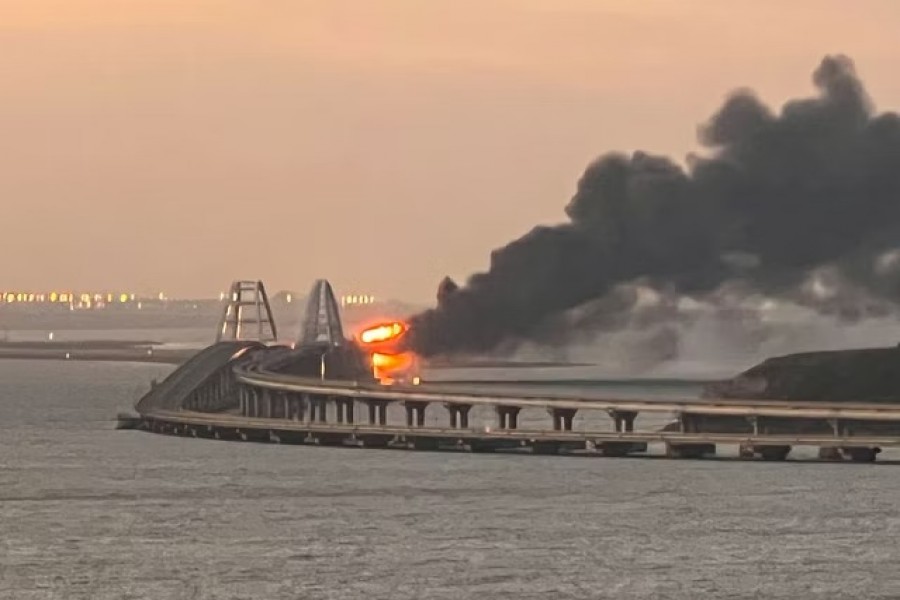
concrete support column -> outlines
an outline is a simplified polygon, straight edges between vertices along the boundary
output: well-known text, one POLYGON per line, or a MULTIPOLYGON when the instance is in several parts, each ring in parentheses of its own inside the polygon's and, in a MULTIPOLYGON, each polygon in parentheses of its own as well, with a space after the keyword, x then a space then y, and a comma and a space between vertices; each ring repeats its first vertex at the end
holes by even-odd
POLYGON ((327 422, 327 415, 328 397, 316 397, 313 401, 317 404, 318 414, 318 421, 322 423, 327 422))
POLYGON ((498 417, 498 427, 501 429, 517 429, 518 417, 521 407, 499 405, 494 407, 498 417))
POLYGON ((282 404, 280 394, 279 392, 271 390, 267 390, 268 401, 270 413, 269 414, 269 418, 281 418, 280 411, 279 413, 282 404))
POLYGON ((368 409, 368 421, 369 425, 386 425, 387 421, 387 409, 388 401, 375 399, 365 399, 364 401, 368 409))
POLYGON ((620 433, 625 432, 634 432, 634 422, 638 413, 631 411, 620 411, 612 409, 607 412, 614 419, 615 431, 620 433))
POLYGON ((336 416, 338 423, 352 424, 354 421, 354 403, 352 398, 335 398, 336 416))
POLYGON ((277 417, 281 419, 288 419, 287 402, 287 397, 286 393, 282 392, 275 392, 276 409, 277 417))
POLYGON ((577 409, 564 408, 548 408, 548 412, 552 415, 553 429, 557 431, 571 431, 573 427, 573 421, 574 417, 577 412, 577 409))
POLYGON ((308 410, 308 421, 311 423, 317 421, 318 405, 316 399, 311 396, 306 396, 307 400, 308 410))
POLYGON ((425 423, 425 411, 428 405, 428 402, 416 401, 408 401, 404 402, 407 418, 407 426, 411 427, 415 426, 420 427, 424 427, 425 423))
POLYGON ((829 419, 828 421, 832 428, 835 437, 843 437, 847 433, 847 429, 843 422, 839 419, 835 418, 836 419, 829 419))
POLYGON ((355 404, 353 398, 346 398, 344 401, 344 412, 345 422, 352 425, 355 421, 355 404))
POLYGON ((297 415, 296 419, 299 421, 305 421, 307 412, 309 407, 308 396, 307 394, 295 394, 294 396, 297 407, 297 415))
POLYGON ((469 428, 469 413, 471 409, 471 405, 459 405, 459 428, 469 428))
POLYGON ((292 420, 296 420, 297 418, 298 407, 297 404, 298 404, 296 395, 291 393, 286 393, 285 396, 286 407, 286 411, 287 419, 292 420))
POLYGON ((453 428, 465 429, 469 427, 468 415, 472 405, 464 404, 449 403, 445 405, 449 413, 450 421, 450 427, 453 428))
POLYGON ((273 402, 273 395, 271 391, 264 388, 262 391, 262 396, 265 414, 265 418, 273 418, 274 403, 273 402))
POLYGON ((680 426, 680 433, 696 433, 700 431, 697 415, 681 413, 678 415, 680 426))
POLYGON ((287 393, 282 393, 282 417, 286 419, 293 419, 292 406, 290 396, 291 395, 287 393))
POLYGON ((751 416, 746 418, 751 428, 753 435, 765 434, 769 433, 769 429, 766 417, 760 416, 751 416))

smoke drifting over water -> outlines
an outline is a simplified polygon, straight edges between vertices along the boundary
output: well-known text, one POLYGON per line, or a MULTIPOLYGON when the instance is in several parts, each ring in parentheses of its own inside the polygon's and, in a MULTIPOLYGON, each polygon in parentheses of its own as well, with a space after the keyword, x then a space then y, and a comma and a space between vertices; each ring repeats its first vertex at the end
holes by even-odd
MULTIPOLYGON (((488 272, 475 274, 462 288, 447 279, 441 285, 438 306, 413 318, 413 346, 424 355, 508 351, 524 343, 565 347, 598 333, 634 329, 645 332, 663 359, 677 352, 677 328, 702 306, 717 311, 743 311, 748 300, 779 299, 849 321, 894 314, 900 295, 900 117, 894 112, 876 114, 850 60, 842 56, 826 57, 813 74, 817 96, 790 101, 776 114, 748 90, 736 91, 698 132, 707 156, 689 158, 687 170, 668 158, 642 152, 604 155, 587 167, 566 210, 570 222, 555 226, 541 226, 492 253, 488 272)), ((757 320, 752 311, 742 316, 746 331, 753 331, 757 320)))

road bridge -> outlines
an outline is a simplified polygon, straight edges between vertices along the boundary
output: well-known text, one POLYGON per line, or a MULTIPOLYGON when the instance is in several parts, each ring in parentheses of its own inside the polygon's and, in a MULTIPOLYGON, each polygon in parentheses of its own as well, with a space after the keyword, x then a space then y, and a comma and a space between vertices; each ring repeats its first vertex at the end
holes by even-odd
MULTIPOLYGON (((521 394, 485 394, 455 391, 451 385, 389 386, 351 381, 330 381, 266 371, 266 361, 253 356, 258 347, 248 346, 237 350, 222 348, 196 363, 203 365, 204 376, 178 376, 179 401, 138 403, 142 427, 151 431, 200 437, 286 443, 485 452, 508 451, 542 454, 594 454, 612 456, 646 453, 650 444, 661 444, 669 457, 697 457, 714 454, 717 444, 739 445, 745 454, 782 460, 794 445, 822 448, 822 455, 872 461, 881 448, 900 447, 900 404, 831 403, 706 399, 639 400, 628 398, 561 398, 521 394), (655 416, 656 422, 674 420, 666 430, 637 428, 639 416, 655 416), (704 431, 704 419, 727 419, 725 430, 704 431), (227 376, 229 397, 217 396, 209 385, 218 386, 227 376), (469 413, 480 409, 483 421, 472 424, 469 413), (519 417, 526 410, 532 415, 528 423, 519 417), (576 416, 588 415, 579 426, 575 425, 576 416)), ((172 374, 196 369, 190 362, 172 374)))

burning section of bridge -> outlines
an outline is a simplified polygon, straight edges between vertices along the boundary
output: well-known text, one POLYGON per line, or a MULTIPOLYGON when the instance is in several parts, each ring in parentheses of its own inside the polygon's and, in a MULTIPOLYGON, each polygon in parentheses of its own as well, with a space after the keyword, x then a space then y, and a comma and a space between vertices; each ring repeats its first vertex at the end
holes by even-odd
POLYGON ((370 363, 374 377, 383 384, 390 384, 400 381, 408 381, 414 384, 418 384, 419 380, 417 373, 418 360, 415 354, 405 349, 404 344, 404 338, 409 329, 408 324, 398 321, 392 321, 371 326, 361 331, 357 336, 358 345, 365 351, 370 363))

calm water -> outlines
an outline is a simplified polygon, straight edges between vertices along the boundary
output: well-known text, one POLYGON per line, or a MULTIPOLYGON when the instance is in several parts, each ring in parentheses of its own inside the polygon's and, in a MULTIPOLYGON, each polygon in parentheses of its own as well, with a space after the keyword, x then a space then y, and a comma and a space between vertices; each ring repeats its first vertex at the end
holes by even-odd
POLYGON ((112 415, 129 404, 150 379, 165 373, 166 367, 119 364, 0 362, 0 599, 324 599, 737 598, 895 598, 900 596, 900 515, 897 507, 900 466, 790 464, 471 455, 285 447, 182 439, 113 430, 112 415))

